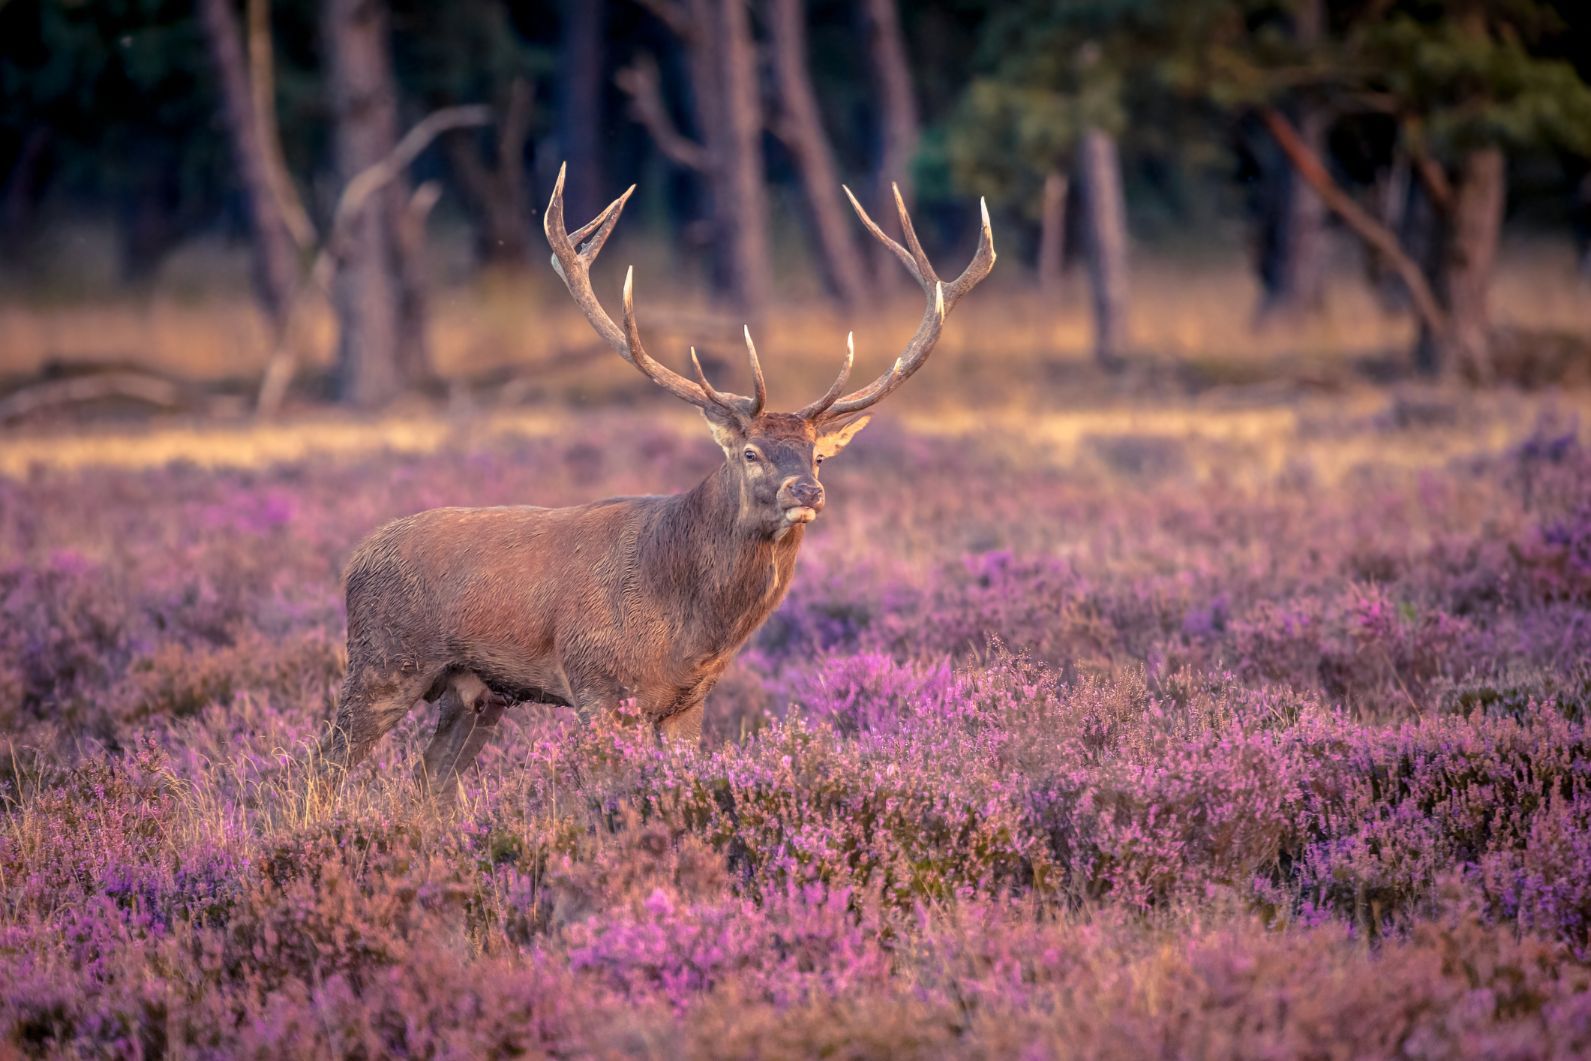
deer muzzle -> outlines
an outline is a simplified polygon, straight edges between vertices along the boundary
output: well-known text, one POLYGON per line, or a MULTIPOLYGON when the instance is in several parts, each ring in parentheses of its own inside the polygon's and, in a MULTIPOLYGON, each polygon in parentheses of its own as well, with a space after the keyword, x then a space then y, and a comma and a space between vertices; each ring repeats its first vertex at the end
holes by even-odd
POLYGON ((824 490, 820 483, 807 479, 802 479, 789 483, 782 492, 783 515, 787 523, 796 524, 811 523, 825 505, 824 490))

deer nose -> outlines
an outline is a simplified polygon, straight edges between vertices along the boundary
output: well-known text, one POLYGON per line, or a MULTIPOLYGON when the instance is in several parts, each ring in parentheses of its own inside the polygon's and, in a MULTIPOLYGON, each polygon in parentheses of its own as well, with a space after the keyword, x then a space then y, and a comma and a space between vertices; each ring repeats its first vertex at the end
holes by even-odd
POLYGON ((811 508, 815 510, 821 509, 824 503, 824 490, 820 484, 812 480, 798 480, 789 487, 789 496, 797 505, 811 508))

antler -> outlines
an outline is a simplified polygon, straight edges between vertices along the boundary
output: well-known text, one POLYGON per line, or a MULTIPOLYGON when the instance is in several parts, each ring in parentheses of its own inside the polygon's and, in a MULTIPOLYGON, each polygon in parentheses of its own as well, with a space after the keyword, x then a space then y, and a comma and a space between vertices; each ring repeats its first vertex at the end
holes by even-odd
POLYGON ((979 243, 972 261, 956 279, 947 284, 940 280, 922 248, 897 185, 892 186, 906 247, 880 230, 847 186, 844 191, 865 228, 901 261, 926 292, 927 302, 922 320, 908 344, 889 370, 868 386, 840 397, 839 393, 848 376, 855 353, 848 338, 848 356, 836 382, 825 396, 800 412, 810 419, 832 420, 861 412, 889 395, 924 364, 940 336, 945 318, 958 301, 990 274, 996 259, 986 202, 980 200, 981 224, 979 243))
POLYGON ((634 188, 634 184, 583 227, 568 233, 564 217, 565 164, 561 166, 544 218, 544 230, 553 253, 552 264, 580 309, 602 339, 649 379, 678 398, 703 409, 713 405, 734 416, 749 419, 758 415, 766 403, 765 381, 748 328, 745 336, 755 391, 754 398, 716 390, 707 382, 693 349, 691 355, 699 383, 691 381, 660 364, 647 353, 640 338, 633 303, 633 267, 627 270, 623 290, 623 328, 617 326, 601 305, 592 288, 588 269, 610 236, 634 188))

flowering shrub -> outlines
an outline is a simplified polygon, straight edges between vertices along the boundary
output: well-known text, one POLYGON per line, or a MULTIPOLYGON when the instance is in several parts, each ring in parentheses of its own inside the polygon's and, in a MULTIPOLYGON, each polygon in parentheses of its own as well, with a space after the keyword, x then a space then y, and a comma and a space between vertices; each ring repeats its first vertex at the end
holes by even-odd
POLYGON ((1343 1054, 1570 1056, 1591 1051, 1591 669, 1591 582, 1586 581, 1591 461, 1573 431, 1542 430, 1496 452, 1418 469, 1371 457, 1345 468, 1333 448, 1406 428, 1377 421, 1294 437, 1299 454, 1271 477, 1240 478, 1244 443, 1092 435, 1069 466, 1017 462, 980 444, 884 431, 834 464, 831 507, 810 533, 794 589, 714 693, 702 748, 659 747, 636 721, 526 705, 513 708, 456 809, 437 810, 407 780, 428 720, 415 715, 339 793, 329 791, 312 758, 343 667, 339 567, 360 536, 387 518, 437 504, 551 503, 688 485, 714 457, 665 429, 615 431, 602 451, 551 439, 462 438, 434 455, 344 458, 251 471, 44 472, 0 483, 0 882, 0 1052, 72 1055, 504 1054, 1303 1054, 1328 1043, 1343 1054))

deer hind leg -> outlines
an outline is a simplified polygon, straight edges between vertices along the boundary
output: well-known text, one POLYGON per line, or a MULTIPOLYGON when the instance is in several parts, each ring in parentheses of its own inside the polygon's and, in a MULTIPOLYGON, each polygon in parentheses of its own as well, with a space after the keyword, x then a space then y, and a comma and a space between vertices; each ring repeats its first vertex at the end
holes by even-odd
POLYGON ((393 673, 351 665, 345 678, 333 727, 321 744, 322 758, 328 766, 347 772, 365 760, 376 742, 388 732, 420 702, 436 680, 435 674, 418 672, 393 673))
POLYGON ((449 799, 456 795, 460 774, 471 766, 508 706, 507 700, 492 693, 476 674, 469 672, 456 672, 449 677, 447 687, 440 699, 440 710, 436 731, 417 770, 417 779, 422 786, 440 798, 449 799))

